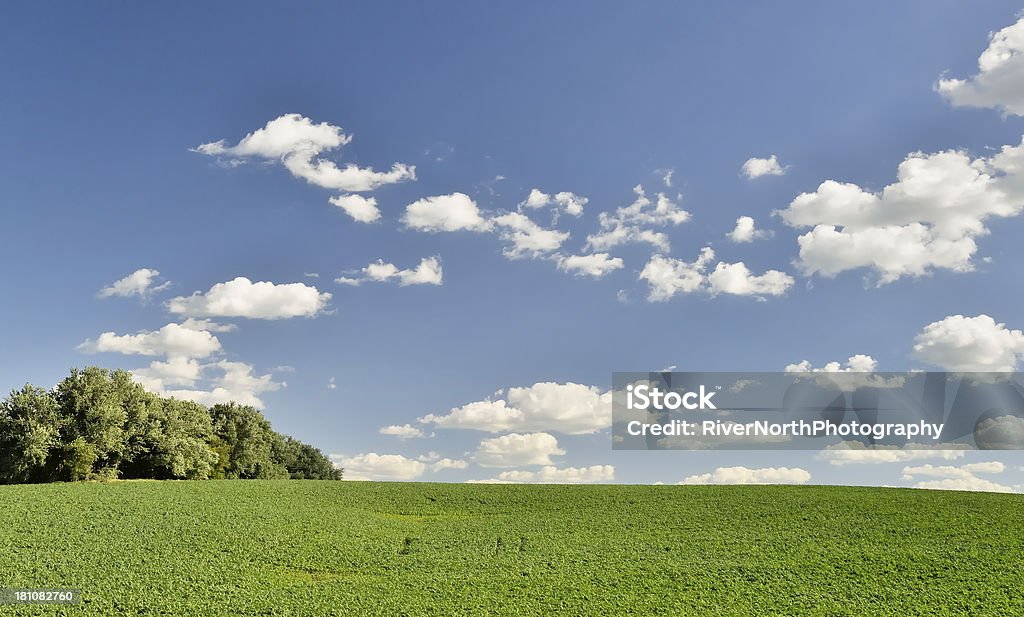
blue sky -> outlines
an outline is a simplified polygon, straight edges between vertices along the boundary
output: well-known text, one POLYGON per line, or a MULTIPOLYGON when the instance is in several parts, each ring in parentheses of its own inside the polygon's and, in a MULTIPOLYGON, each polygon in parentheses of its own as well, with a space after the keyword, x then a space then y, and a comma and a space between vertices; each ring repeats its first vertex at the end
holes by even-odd
POLYGON ((1016 366, 1024 351, 1018 266, 1024 191, 1014 157, 1024 131, 1024 26, 1018 26, 1018 3, 928 2, 888 3, 689 4, 555 3, 393 3, 156 7, 126 4, 0 7, 0 198, 4 214, 1 385, 53 384, 72 366, 91 364, 132 369, 151 386, 212 402, 217 396, 254 397, 277 428, 335 455, 356 477, 453 481, 495 478, 675 482, 687 477, 900 485, 948 481, 1021 490, 1023 457, 980 455, 840 463, 811 453, 612 453, 606 428, 574 435, 560 424, 559 411, 600 403, 615 370, 779 370, 806 360, 814 368, 866 354, 880 369, 1016 366), (477 402, 481 413, 537 415, 494 433, 417 421, 477 402), (443 280, 403 285, 423 259, 437 257, 443 280), (740 243, 727 236, 744 215, 765 233, 740 243), (361 269, 379 259, 396 268, 355 286, 334 281, 369 277, 361 269), (746 161, 773 156, 779 166, 756 178, 742 172, 746 161), (310 167, 326 161, 332 167, 359 166, 348 180, 330 179, 310 167), (571 268, 597 253, 610 270, 597 277, 571 268), (360 195, 365 223, 328 200, 360 195), (551 383, 563 387, 518 391, 530 409, 515 408, 507 389, 551 383), (379 429, 407 425, 433 437, 401 439, 379 429), (274 134, 274 147, 239 143, 260 129, 274 134), (907 182, 879 197, 908 156, 907 182), (160 275, 140 275, 105 296, 100 291, 143 267, 160 275), (503 466, 483 466, 484 450, 506 448, 503 466), (615 230, 649 240, 617 244, 600 234, 615 230), (963 471, 963 464, 1004 462, 1003 471, 963 471), (799 239, 821 228, 824 232, 803 255, 799 239), (533 188, 551 196, 550 204, 530 208, 533 188), (628 214, 639 184, 650 203, 628 214), (241 278, 273 285, 214 287, 241 278), (407 207, 426 198, 422 217, 408 217, 407 207), (847 184, 843 195, 820 186, 828 179, 847 184), (563 204, 586 197, 578 217, 563 204), (366 171, 386 172, 402 164, 392 181, 366 171), (696 263, 705 246, 715 251, 703 266, 696 263), (294 299, 295 314, 274 312, 294 299), (987 48, 994 66, 978 68, 987 48), (764 473, 714 471, 739 466, 764 473), (656 212, 659 192, 672 204, 656 212))

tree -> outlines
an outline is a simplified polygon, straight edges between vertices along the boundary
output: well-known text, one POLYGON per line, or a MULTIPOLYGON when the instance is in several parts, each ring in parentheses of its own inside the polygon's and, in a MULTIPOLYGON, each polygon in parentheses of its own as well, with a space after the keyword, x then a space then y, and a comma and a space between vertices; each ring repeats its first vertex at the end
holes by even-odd
POLYGON ((122 464, 121 475, 126 478, 185 479, 204 479, 210 477, 218 460, 218 454, 211 448, 212 426, 209 413, 206 408, 193 402, 153 397, 151 403, 128 415, 126 461, 122 464))
MULTIPOLYGON (((90 445, 94 456, 91 468, 84 477, 115 477, 127 444, 125 428, 128 417, 125 404, 140 404, 137 399, 146 392, 131 380, 131 375, 125 371, 110 371, 96 367, 89 367, 83 370, 73 369, 70 376, 59 382, 55 391, 61 414, 67 421, 62 425, 64 443, 70 444, 79 440, 90 445)), ((81 451, 76 449, 74 455, 80 457, 71 465, 77 469, 82 463, 81 451)))
POLYGON ((226 463, 222 464, 225 478, 258 479, 280 479, 289 477, 286 468, 273 459, 274 440, 279 436, 272 430, 270 423, 253 407, 231 403, 214 405, 210 410, 214 433, 227 448, 228 456, 226 463))
POLYGON ((342 479, 342 471, 336 468, 320 450, 310 445, 301 442, 289 436, 278 436, 280 437, 274 444, 274 458, 287 469, 290 479, 305 479, 338 480, 342 479))
POLYGON ((61 421, 56 400, 52 394, 42 389, 27 384, 19 391, 12 391, 9 397, 0 402, 0 483, 44 482, 51 480, 52 473, 47 466, 51 457, 61 445, 60 435, 61 421))
POLYGON ((0 401, 0 483, 42 482, 124 478, 183 479, 227 478, 256 479, 341 479, 341 474, 318 449, 275 432, 261 413, 252 407, 232 403, 217 405, 210 409, 193 402, 161 397, 148 392, 125 371, 91 367, 81 370, 75 369, 50 392, 28 385, 0 401))

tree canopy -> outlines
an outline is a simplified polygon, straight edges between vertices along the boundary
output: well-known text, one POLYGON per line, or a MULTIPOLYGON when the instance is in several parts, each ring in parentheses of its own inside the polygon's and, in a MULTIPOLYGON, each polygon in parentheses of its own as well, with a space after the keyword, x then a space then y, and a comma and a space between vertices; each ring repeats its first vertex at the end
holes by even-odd
POLYGON ((51 391, 27 384, 0 401, 0 484, 102 479, 341 479, 342 474, 319 449, 274 431, 269 421, 254 407, 234 403, 218 404, 209 408, 193 402, 162 397, 147 391, 125 371, 92 367, 74 370, 51 391))

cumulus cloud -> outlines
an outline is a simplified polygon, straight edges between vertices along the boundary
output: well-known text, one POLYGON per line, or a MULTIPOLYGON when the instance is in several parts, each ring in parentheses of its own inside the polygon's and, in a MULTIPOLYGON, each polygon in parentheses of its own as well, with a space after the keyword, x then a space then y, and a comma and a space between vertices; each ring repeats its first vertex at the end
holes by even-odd
POLYGON ((903 481, 914 481, 921 477, 939 478, 934 480, 917 481, 913 487, 927 489, 975 491, 998 492, 1013 492, 1011 487, 998 484, 988 479, 980 478, 975 474, 998 474, 1004 472, 1005 466, 1002 462, 991 461, 954 466, 936 466, 929 464, 905 467, 903 471, 903 481))
POLYGON ((1012 487, 1000 484, 987 479, 975 477, 969 478, 950 478, 917 482, 913 487, 920 489, 963 491, 1008 493, 1014 492, 1012 487))
POLYGON ((697 485, 702 484, 802 484, 808 482, 811 478, 811 474, 802 468, 772 467, 751 469, 744 466, 720 467, 709 473, 687 476, 679 484, 697 485))
POLYGON ((850 356, 845 364, 836 361, 830 362, 819 368, 813 367, 809 361, 805 360, 795 364, 790 364, 785 367, 784 372, 789 373, 819 372, 830 373, 853 372, 873 372, 877 366, 877 361, 870 356, 862 354, 858 354, 850 356))
POLYGON ((383 435, 394 436, 404 440, 425 437, 426 435, 421 429, 410 424, 402 425, 391 425, 380 428, 379 433, 383 435))
POLYGON ((737 218, 735 228, 726 236, 732 241, 738 243, 748 243, 757 239, 768 238, 772 236, 773 232, 766 230, 762 230, 756 229, 755 220, 749 216, 742 216, 737 218))
POLYGON ((381 172, 351 164, 341 168, 333 161, 322 156, 351 143, 352 137, 343 133, 341 127, 322 122, 318 124, 299 114, 284 114, 268 122, 265 126, 250 133, 233 146, 228 146, 225 139, 200 145, 193 151, 239 163, 251 158, 280 161, 288 171, 296 177, 323 188, 348 192, 361 192, 370 191, 380 186, 415 179, 415 167, 395 162, 389 171, 381 172))
POLYGON ((714 251, 709 247, 705 247, 694 262, 689 262, 659 255, 653 256, 640 273, 639 279, 647 281, 650 287, 648 300, 652 302, 666 301, 679 293, 692 293, 698 291, 703 287, 705 280, 704 273, 708 264, 714 259, 714 251))
POLYGON ((819 368, 813 367, 809 361, 805 360, 795 364, 790 364, 785 367, 784 372, 792 374, 807 373, 813 374, 815 382, 825 388, 836 388, 844 392, 851 392, 863 387, 874 388, 899 388, 905 384, 905 376, 895 376, 887 378, 880 375, 873 374, 877 366, 877 361, 870 356, 861 354, 850 356, 845 364, 836 361, 830 362, 819 368))
POLYGON ((161 274, 156 269, 141 268, 103 288, 97 293, 100 298, 137 296, 143 299, 147 299, 152 295, 166 289, 171 285, 170 281, 157 284, 157 278, 161 274))
POLYGON ((720 294, 763 296, 783 296, 794 282, 792 277, 780 271, 770 270, 755 276, 743 262, 731 263, 719 262, 710 274, 706 274, 708 265, 714 260, 715 252, 709 247, 704 247, 696 260, 691 262, 660 255, 653 255, 639 275, 640 280, 646 281, 649 286, 648 302, 666 301, 680 293, 705 292, 712 296, 720 294))
POLYGON ((355 194, 346 194, 329 198, 330 203, 340 208, 356 221, 367 223, 373 222, 381 218, 381 213, 377 205, 376 199, 372 197, 368 198, 364 196, 355 194))
POLYGON ((156 361, 152 362, 148 368, 135 369, 131 371, 134 378, 148 390, 157 393, 162 393, 170 386, 185 386, 192 387, 201 378, 202 366, 196 359, 183 356, 172 356, 166 362, 156 361))
POLYGON ((555 437, 547 433, 538 432, 526 434, 513 433, 481 441, 473 456, 474 462, 483 467, 513 467, 537 465, 552 465, 551 456, 564 455, 565 451, 560 448, 555 437))
POLYGON ((183 328, 195 330, 219 333, 235 331, 238 327, 233 324, 220 323, 207 319, 200 319, 191 317, 186 319, 180 324, 183 328))
POLYGON ((833 277, 842 272, 860 268, 871 268, 878 276, 878 285, 890 283, 904 276, 923 276, 938 268, 965 273, 974 269, 973 257, 977 249, 976 239, 989 233, 986 223, 991 218, 1017 216, 1024 207, 1024 146, 1005 146, 991 157, 971 159, 966 152, 952 150, 929 154, 917 152, 911 154, 899 165, 896 182, 877 192, 868 191, 855 184, 826 180, 815 191, 797 196, 786 209, 776 212, 786 224, 796 228, 812 228, 798 238, 799 250, 798 268, 806 275, 833 277))
POLYGON ((965 454, 966 444, 908 444, 904 447, 875 445, 872 449, 860 442, 851 441, 829 446, 818 454, 817 458, 835 466, 894 463, 933 459, 954 460, 963 458, 965 454))
POLYGON ((344 469, 345 480, 407 481, 421 477, 429 468, 426 463, 397 454, 388 454, 366 453, 353 456, 335 455, 329 456, 336 466, 344 469))
POLYGON ((468 466, 468 462, 464 460, 459 460, 447 458, 442 458, 433 462, 429 466, 430 470, 434 472, 442 471, 448 469, 466 469, 468 466))
POLYGON ((380 260, 359 270, 360 276, 356 277, 336 277, 335 282, 343 284, 357 286, 365 282, 378 282, 397 281, 400 286, 427 284, 441 286, 443 282, 443 272, 439 256, 422 258, 416 268, 408 269, 400 269, 391 263, 380 260))
POLYGON ((766 176, 780 176, 785 174, 787 167, 781 166, 776 155, 772 154, 767 158, 761 158, 753 157, 748 159, 743 165, 740 172, 749 179, 754 179, 766 176))
POLYGON ((426 197, 420 199, 407 206, 402 221, 408 228, 428 232, 450 232, 464 230, 479 232, 491 231, 493 224, 482 215, 475 201, 464 193, 457 192, 452 194, 426 197))
POLYGON ((119 335, 114 332, 104 332, 95 340, 89 339, 78 345, 77 350, 86 353, 116 353, 133 355, 156 356, 162 355, 189 358, 201 358, 209 356, 221 350, 221 345, 217 337, 205 330, 192 328, 182 324, 170 323, 155 331, 141 331, 134 334, 119 335))
POLYGON ((583 255, 556 255, 557 267, 561 270, 577 276, 588 276, 594 278, 601 278, 609 273, 622 268, 624 264, 622 259, 618 257, 612 257, 606 252, 583 255))
POLYGON ((1004 323, 997 323, 992 317, 983 314, 973 317, 966 317, 962 315, 953 315, 927 325, 916 337, 913 352, 917 359, 948 371, 967 372, 1010 372, 1016 370, 1020 358, 1024 353, 1024 333, 1020 330, 1009 330, 1004 323))
POLYGON ((946 78, 940 79, 936 86, 937 91, 955 106, 994 108, 1002 110, 1004 114, 1024 115, 1024 17, 1014 24, 991 34, 988 47, 983 51, 978 60, 978 73, 966 79, 946 78))
POLYGON ((793 285, 794 279, 789 275, 777 270, 770 270, 761 275, 754 275, 743 262, 731 263, 719 262, 713 272, 707 277, 708 291, 712 296, 719 294, 726 294, 748 296, 782 296, 793 285))
POLYGON ((575 467, 559 468, 552 465, 542 467, 539 471, 517 470, 506 471, 499 474, 495 478, 487 480, 476 480, 475 483, 534 483, 557 484, 576 484, 610 482, 614 480, 614 467, 610 465, 595 465, 587 467, 575 467))
POLYGON ((205 293, 196 292, 189 296, 176 297, 168 301, 167 307, 170 312, 195 317, 240 317, 256 319, 276 319, 298 317, 312 317, 323 311, 332 297, 330 293, 320 293, 315 287, 301 283, 277 284, 270 282, 252 282, 244 277, 238 277, 230 281, 216 284, 205 293))
POLYGON ((559 249, 564 241, 570 237, 570 233, 551 229, 545 229, 524 215, 518 212, 512 212, 493 218, 492 222, 497 225, 501 231, 501 239, 510 244, 502 253, 511 259, 517 259, 525 257, 541 257, 559 249))
POLYGON ((192 363, 183 364, 180 360, 173 358, 166 363, 153 362, 148 368, 133 370, 133 377, 148 390, 161 395, 184 400, 189 400, 205 405, 211 405, 233 402, 261 409, 265 406, 260 396, 264 392, 276 391, 286 386, 285 382, 275 381, 272 374, 256 375, 251 364, 224 360, 203 365, 192 363), (200 381, 203 387, 193 387, 200 381), (172 388, 168 386, 187 386, 183 388, 172 388))
POLYGON ((960 466, 937 466, 930 464, 926 464, 918 466, 910 466, 903 468, 904 480, 909 480, 916 476, 924 476, 944 478, 957 478, 961 479, 973 477, 976 473, 995 474, 1003 473, 1005 466, 1002 462, 994 461, 964 464, 960 466))
POLYGON ((650 228, 679 225, 691 219, 690 213, 680 208, 677 202, 671 199, 663 193, 658 193, 653 201, 648 197, 642 185, 638 185, 633 189, 636 196, 633 202, 628 206, 618 208, 614 213, 604 212, 599 213, 600 232, 588 236, 586 245, 588 250, 597 251, 605 251, 623 244, 634 243, 647 243, 664 252, 670 251, 670 246, 667 235, 650 228))
POLYGON ((528 387, 515 387, 509 388, 505 399, 497 398, 477 401, 452 409, 445 415, 430 414, 418 419, 421 424, 431 424, 439 428, 464 429, 492 432, 500 432, 512 430, 525 431, 551 431, 569 434, 587 434, 594 433, 611 426, 611 392, 601 392, 598 388, 569 382, 564 384, 541 382, 528 387))
POLYGON ((545 193, 534 187, 526 199, 520 203, 520 207, 524 208, 535 209, 551 206, 555 208, 557 212, 563 212, 572 216, 577 217, 581 216, 585 205, 589 202, 588 198, 577 195, 571 192, 559 192, 553 195, 545 193))

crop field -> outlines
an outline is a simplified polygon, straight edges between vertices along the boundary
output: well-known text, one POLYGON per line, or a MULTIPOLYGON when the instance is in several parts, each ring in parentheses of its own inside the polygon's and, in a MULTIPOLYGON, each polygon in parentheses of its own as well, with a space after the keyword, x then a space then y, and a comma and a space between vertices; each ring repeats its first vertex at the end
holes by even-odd
POLYGON ((90 615, 304 615, 603 614, 1024 615, 1024 496, 873 488, 803 487, 538 486, 235 480, 182 482, 153 481, 0 486, 0 587, 70 587, 82 589, 83 603, 72 606, 4 606, 0 613, 90 615))

